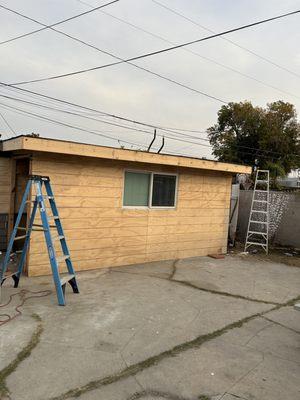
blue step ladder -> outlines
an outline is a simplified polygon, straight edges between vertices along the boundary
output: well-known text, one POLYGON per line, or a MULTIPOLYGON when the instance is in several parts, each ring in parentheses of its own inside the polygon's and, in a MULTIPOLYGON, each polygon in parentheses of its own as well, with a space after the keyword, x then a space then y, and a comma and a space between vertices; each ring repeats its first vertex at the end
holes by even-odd
POLYGON ((24 266, 29 245, 31 233, 33 231, 43 231, 48 251, 51 268, 59 305, 65 306, 65 292, 66 284, 69 283, 74 293, 79 293, 77 282, 70 255, 59 216, 53 192, 50 183, 50 178, 46 176, 31 175, 28 180, 17 217, 14 228, 11 235, 2 267, 0 270, 0 285, 2 285, 7 278, 11 277, 14 282, 14 288, 18 287, 19 282, 24 266), (6 275, 15 241, 21 240, 25 238, 23 249, 20 251, 21 255, 18 265, 17 271, 9 275, 6 275), (27 228, 19 227, 22 216, 28 203, 33 203, 31 214, 27 228), (57 258, 53 243, 57 240, 60 242, 61 248, 63 255, 57 258), (60 262, 65 262, 68 272, 65 274, 60 274, 59 269, 60 262), (37 210, 39 210, 42 224, 35 224, 34 221, 36 216, 37 210), (51 211, 52 215, 47 216, 47 209, 45 205, 45 200, 49 201, 51 211), (31 202, 32 188, 35 188, 35 199, 31 202), (56 236, 52 237, 51 228, 56 229, 56 236), (18 231, 25 231, 25 233, 17 236, 18 231), (45 189, 45 194, 43 194, 43 186, 45 189), (50 224, 52 220, 54 224, 50 224))

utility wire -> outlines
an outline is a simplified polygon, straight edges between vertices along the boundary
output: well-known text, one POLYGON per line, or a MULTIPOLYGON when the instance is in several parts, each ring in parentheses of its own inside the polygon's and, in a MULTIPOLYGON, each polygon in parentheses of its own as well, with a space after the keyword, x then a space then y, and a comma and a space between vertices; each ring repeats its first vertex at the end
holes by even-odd
POLYGON ((9 84, 0 81, 0 85, 6 88, 10 88, 18 91, 22 93, 31 94, 35 95, 44 99, 57 101, 57 102, 82 109, 86 111, 94 112, 103 116, 114 118, 124 121, 154 129, 159 129, 165 131, 170 131, 170 129, 161 126, 132 119, 118 115, 109 113, 89 107, 85 106, 72 102, 64 100, 51 96, 34 91, 9 84))
MULTIPOLYGON (((43 105, 29 101, 24 100, 13 97, 0 94, 1 97, 11 100, 18 101, 24 103, 28 105, 32 105, 43 108, 53 111, 64 113, 89 119, 95 121, 100 122, 104 122, 103 121, 76 113, 43 105)), ((177 137, 158 134, 158 136, 168 138, 168 139, 177 141, 199 145, 206 147, 212 148, 213 146, 209 144, 204 144, 196 142, 188 141, 186 139, 182 139, 177 137)), ((240 145, 234 145, 235 148, 242 149, 255 150, 256 152, 267 153, 271 155, 284 155, 283 153, 266 150, 258 150, 252 147, 240 145)), ((209 139, 201 138, 194 136, 182 134, 178 133, 176 134, 186 137, 209 142, 209 139)), ((150 134, 152 135, 152 132, 140 130, 140 132, 150 134)), ((126 126, 117 125, 125 128, 130 130, 130 128, 126 126)), ((290 154, 295 156, 300 157, 300 156, 294 154, 290 154)), ((133 144, 132 142, 128 142, 129 144, 133 144)), ((262 156, 262 153, 257 155, 262 156)), ((24 109, 23 112, 27 112, 24 109)), ((248 154, 253 154, 251 153, 245 153, 248 154)), ((15 108, 19 111, 21 110, 15 108)), ((135 144, 140 146, 140 144, 135 144)), ((79 127, 74 127, 77 128, 79 127)))
MULTIPOLYGON (((130 62, 126 61, 126 59, 120 57, 110 52, 103 50, 98 47, 80 39, 73 36, 55 28, 47 26, 41 22, 18 12, 16 13, 26 19, 28 19, 40 25, 45 26, 54 31, 79 43, 89 47, 100 52, 120 61, 117 63, 121 63, 125 62, 137 68, 157 77, 184 88, 188 90, 212 99, 227 105, 227 102, 223 100, 211 95, 182 83, 146 68, 130 62)), ((26 83, 31 83, 41 81, 39 80, 33 80, 35 81, 19 82, 14 85, 22 85, 26 83)), ((4 7, 13 13, 15 13, 15 11, 6 7, 4 7)), ((53 78, 48 79, 57 79, 58 77, 53 78)), ((60 77, 64 76, 59 76, 60 77)))
MULTIPOLYGON (((293 97, 300 98, 300 96, 296 95, 272 85, 257 78, 244 73, 236 69, 208 57, 204 56, 201 54, 188 48, 182 48, 182 50, 206 61, 214 64, 220 67, 235 73, 243 77, 251 80, 277 91, 288 95, 293 97)), ((144 33, 148 35, 172 45, 175 45, 175 43, 157 34, 145 29, 122 18, 117 17, 110 13, 103 10, 99 11, 105 15, 118 21, 134 29, 144 33)), ((84 1, 76 0, 76 1, 89 7, 93 9, 93 6, 84 1)), ((225 40, 229 40, 224 38, 223 38, 225 40)))
POLYGON ((15 14, 32 21, 38 23, 44 27, 15 37, 10 39, 5 40, 1 42, 0 41, 0 45, 8 43, 31 35, 53 27, 70 21, 85 15, 89 14, 102 8, 117 2, 121 0, 114 0, 102 5, 91 9, 91 10, 86 11, 68 18, 57 22, 53 24, 49 25, 44 24, 40 23, 34 19, 29 17, 27 17, 17 11, 11 9, 1 4, 0 3, 0 8, 4 9, 7 11, 12 12, 15 14))
MULTIPOLYGON (((0 82, 0 84, 4 87, 18 91, 22 93, 31 94, 47 99, 53 100, 58 102, 62 104, 65 104, 69 106, 73 106, 81 109, 94 112, 99 114, 103 116, 103 115, 118 119, 124 121, 154 129, 159 129, 166 132, 173 133, 181 134, 183 136, 189 136, 182 133, 177 132, 174 130, 158 125, 151 124, 143 122, 112 114, 107 113, 99 110, 84 106, 76 104, 77 103, 70 102, 53 97, 30 90, 10 85, 0 82)), ((209 139, 202 138, 201 140, 209 141, 209 139)), ((272 152, 267 150, 263 150, 266 152, 272 152)), ((298 157, 300 155, 292 154, 298 157)), ((255 149, 252 150, 262 151, 255 149)), ((208 145, 204 146, 208 148, 208 145)), ((197 139, 201 139, 200 138, 196 137, 197 139)), ((133 128, 125 127, 131 129, 133 128)), ((281 152, 277 154, 282 154, 281 152)), ((251 149, 253 148, 248 148, 251 149)))
MULTIPOLYGON (((148 146, 114 138, 109 136, 97 132, 99 131, 91 130, 87 129, 70 124, 66 124, 66 123, 45 117, 38 114, 29 112, 21 109, 4 104, 0 102, 0 107, 12 110, 17 113, 23 115, 29 116, 36 119, 45 120, 48 122, 85 132, 101 137, 105 137, 109 139, 118 141, 118 143, 123 142, 132 145, 147 148, 148 146)), ((196 144, 197 145, 207 147, 211 147, 211 146, 193 142, 189 141, 183 141, 186 143, 196 144)), ((267 159, 273 160, 276 158, 271 156, 257 155, 262 158, 267 159)), ((240 150, 241 153, 251 155, 251 156, 256 155, 251 152, 240 150)), ((171 138, 173 141, 177 139, 171 138)), ((179 138, 178 140, 182 142, 179 138)))
MULTIPOLYGON (((300 78, 300 75, 289 69, 253 51, 245 47, 230 39, 222 37, 221 39, 222 39, 243 50, 270 64, 286 72, 299 78, 300 78)), ((204 26, 196 21, 177 11, 163 4, 156 0, 152 0, 152 2, 161 7, 182 18, 203 29, 207 31, 212 33, 216 33, 215 31, 204 26)))
MULTIPOLYGON (((217 37, 221 37, 228 34, 238 31, 246 29, 276 20, 300 13, 300 10, 296 10, 291 12, 283 14, 273 17, 248 24, 235 28, 211 35, 198 39, 186 42, 166 48, 147 53, 142 54, 137 56, 126 59, 122 59, 119 61, 106 64, 98 66, 75 71, 63 74, 56 75, 48 77, 25 81, 14 83, 12 84, 16 85, 21 85, 51 80, 85 73, 110 67, 124 63, 129 63, 129 62, 151 57, 155 55, 161 54, 178 49, 194 44, 209 40, 217 37)), ((174 80, 173 83, 177 83, 174 80)), ((208 97, 214 97, 213 95, 208 97)), ((219 101, 221 99, 216 99, 219 101)), ((224 102, 223 100, 220 101, 224 102)))
POLYGON ((124 142, 124 143, 136 146, 141 146, 145 148, 146 146, 142 144, 130 142, 125 140, 112 137, 108 135, 106 135, 96 130, 91 130, 71 124, 65 123, 64 122, 53 119, 34 113, 15 107, 5 104, 0 102, 0 106, 4 108, 5 109, 9 109, 24 115, 24 114, 32 117, 36 119, 44 120, 48 122, 57 124, 66 127, 74 129, 88 133, 108 139, 117 141, 118 142, 124 142))
POLYGON ((15 131, 9 123, 2 113, 0 113, 0 115, 2 119, 6 125, 13 135, 13 136, 17 136, 16 132, 15 131))

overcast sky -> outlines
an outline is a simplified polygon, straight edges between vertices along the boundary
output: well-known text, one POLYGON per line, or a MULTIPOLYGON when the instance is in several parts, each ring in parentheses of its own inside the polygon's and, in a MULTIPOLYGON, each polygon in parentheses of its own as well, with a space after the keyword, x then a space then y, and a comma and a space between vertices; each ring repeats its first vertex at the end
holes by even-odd
MULTIPOLYGON (((300 13, 286 18, 227 35, 226 38, 256 53, 293 72, 298 76, 270 64, 221 38, 217 38, 163 54, 137 61, 136 64, 227 102, 249 100, 256 105, 263 106, 267 103, 281 99, 293 103, 300 111, 300 13), (259 83, 240 74, 249 76, 263 82, 259 83)), ((166 127, 204 131, 216 122, 217 113, 222 103, 168 82, 127 64, 124 64, 67 78, 25 85, 21 87, 108 112, 166 127)), ((67 33, 123 58, 130 57, 168 47, 168 42, 181 43, 209 35, 208 31, 163 8, 151 0, 121 0, 116 3, 56 27, 67 33), (107 13, 150 32, 146 33, 114 18, 107 13)), ((10 83, 41 78, 105 64, 115 60, 111 57, 73 41, 49 29, 44 31, 0 46, 1 58, 1 82, 10 83)), ((300 9, 300 1, 292 0, 157 0, 167 6, 209 29, 219 32, 280 14, 300 9)), ((116 141, 20 115, 4 107, 5 104, 90 130, 95 130, 122 140, 146 145, 152 140, 149 134, 122 129, 101 123, 45 110, 0 98, 0 111, 17 134, 38 133, 42 136, 83 142, 119 146, 116 141)), ((91 8, 77 0, 0 0, 0 4, 50 25, 91 8)), ((36 29, 40 26, 0 8, 0 42, 36 29)), ((165 151, 201 156, 211 157, 210 148, 167 138, 165 151)), ((13 135, 0 117, 0 129, 4 137, 13 135)), ((83 0, 94 7, 109 1, 83 0)), ((205 133, 189 133, 194 136, 205 138, 205 133)), ((9 94, 7 90, 0 87, 0 94, 9 94)), ((161 138, 158 137, 155 148, 159 147, 161 138)), ((26 97, 30 102, 38 99, 26 97)), ((9 93, 14 96, 21 97, 14 92, 9 93)))

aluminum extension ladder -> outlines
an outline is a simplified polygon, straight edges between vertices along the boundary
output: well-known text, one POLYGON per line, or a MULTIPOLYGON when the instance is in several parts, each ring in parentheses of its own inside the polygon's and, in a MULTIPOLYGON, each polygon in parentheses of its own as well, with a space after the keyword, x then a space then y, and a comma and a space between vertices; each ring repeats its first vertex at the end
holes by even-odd
POLYGON ((7 278, 12 277, 14 283, 14 287, 18 287, 19 282, 23 269, 32 231, 43 231, 48 251, 52 273, 57 295, 59 305, 65 305, 65 291, 66 283, 69 283, 74 293, 79 293, 77 282, 63 230, 50 182, 50 178, 43 176, 33 175, 29 177, 14 227, 10 239, 2 267, 0 270, 0 282, 1 286, 7 278), (7 271, 14 242, 25 238, 23 249, 20 251, 21 255, 18 265, 17 271, 9 275, 5 275, 7 271), (27 229, 19 226, 21 218, 27 204, 33 202, 32 212, 29 221, 27 229), (63 256, 57 258, 53 242, 57 240, 61 243, 60 244, 63 256), (61 275, 59 271, 59 262, 65 262, 68 273, 61 275), (42 224, 35 224, 34 222, 37 210, 39 210, 42 224), (50 208, 52 213, 51 217, 47 215, 47 209, 45 205, 45 200, 49 200, 50 208), (31 202, 31 190, 33 186, 35 189, 35 199, 31 202), (58 234, 53 238, 51 234, 51 228, 55 228, 58 234), (25 231, 25 234, 17 236, 17 231, 25 231), (53 220, 54 225, 50 225, 50 220, 53 220), (45 189, 46 195, 43 194, 43 186, 45 189))
POLYGON ((245 252, 251 246, 261 246, 265 251, 268 255, 268 245, 269 223, 269 170, 257 170, 251 206, 250 216, 249 219, 245 247, 245 252))

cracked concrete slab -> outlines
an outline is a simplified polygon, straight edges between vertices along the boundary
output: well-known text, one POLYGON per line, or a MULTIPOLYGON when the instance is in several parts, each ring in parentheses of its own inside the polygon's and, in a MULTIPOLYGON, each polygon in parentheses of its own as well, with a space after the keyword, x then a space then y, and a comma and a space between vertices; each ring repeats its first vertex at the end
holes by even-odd
POLYGON ((201 287, 222 291, 268 301, 282 303, 291 298, 296 297, 299 293, 300 282, 299 269, 294 267, 268 262, 261 262, 255 261, 249 257, 227 256, 225 259, 219 260, 212 259, 204 256, 200 266, 196 259, 181 260, 177 265, 177 271, 174 278, 178 280, 186 280, 194 283, 201 287))
MULTIPOLYGON (((127 400, 142 399, 199 400, 216 400, 223 396, 244 394, 242 382, 253 376, 257 380, 256 371, 271 359, 276 359, 276 364, 287 363, 287 374, 292 373, 290 393, 294 395, 299 388, 293 378, 299 366, 297 362, 297 323, 292 321, 299 314, 287 306, 277 306, 277 310, 269 312, 275 305, 263 303, 264 299, 276 303, 289 300, 296 294, 295 283, 299 281, 300 270, 294 269, 298 274, 291 273, 289 267, 256 261, 251 266, 239 258, 239 266, 233 257, 215 261, 205 257, 191 260, 159 262, 102 271, 92 271, 78 274, 81 293, 77 295, 67 292, 67 307, 57 307, 55 293, 39 299, 29 299, 22 308, 23 315, 9 324, 0 327, 5 333, 3 347, 7 350, 1 358, 2 366, 7 365, 27 343, 36 323, 29 317, 35 312, 42 318, 43 330, 39 343, 5 380, 12 400, 62 400, 78 396, 83 399, 127 400), (271 294, 263 295, 262 291, 253 291, 252 283, 261 279, 268 280, 271 294), (206 285, 204 290, 175 281, 179 279, 206 285), (283 279, 288 290, 277 290, 279 276, 283 279), (14 338, 20 346, 14 348, 14 338), (237 392, 227 391, 231 387, 237 392)), ((22 287, 33 290, 45 290, 52 287, 51 277, 22 279, 22 287)), ((276 373, 273 368, 268 379, 276 379, 276 373)), ((17 289, 7 289, 7 295, 17 289)), ((268 399, 263 397, 256 400, 268 399)))

